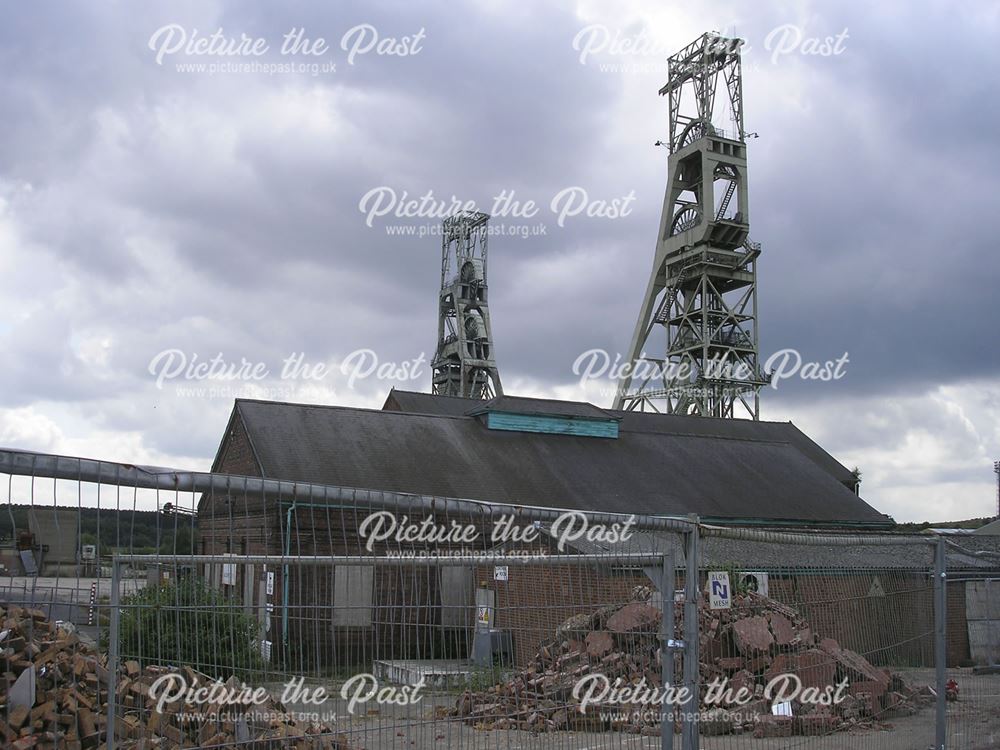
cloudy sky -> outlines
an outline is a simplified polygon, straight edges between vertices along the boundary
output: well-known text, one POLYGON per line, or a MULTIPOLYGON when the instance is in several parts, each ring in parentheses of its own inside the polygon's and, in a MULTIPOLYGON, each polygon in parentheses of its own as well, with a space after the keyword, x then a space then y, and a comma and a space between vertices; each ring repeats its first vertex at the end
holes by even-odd
POLYGON ((809 362, 848 357, 844 378, 834 382, 786 381, 763 395, 763 418, 793 421, 845 463, 862 467, 865 499, 902 521, 988 516, 997 504, 992 461, 1000 456, 1000 357, 995 300, 1000 281, 1000 248, 995 238, 998 144, 999 4, 930 2, 768 3, 578 2, 536 3, 208 2, 5 3, 0 31, 3 112, 0 135, 0 445, 200 470, 209 465, 236 395, 378 407, 391 386, 429 390, 441 256, 436 216, 404 216, 422 196, 433 213, 458 200, 491 212, 499 195, 536 205, 535 215, 494 218, 510 234, 490 239, 490 281, 495 343, 506 392, 588 399, 610 406, 599 385, 580 386, 573 360, 593 347, 625 355, 651 263, 666 177, 666 101, 659 96, 667 55, 710 29, 745 38, 744 91, 749 147, 752 236, 765 247, 759 265, 761 355, 793 347, 809 362), (231 367, 245 362, 268 372, 264 379, 193 379, 171 373, 217 356, 231 367), (330 372, 281 378, 283 361, 293 356, 330 372), (618 201, 619 217, 595 215, 618 201))

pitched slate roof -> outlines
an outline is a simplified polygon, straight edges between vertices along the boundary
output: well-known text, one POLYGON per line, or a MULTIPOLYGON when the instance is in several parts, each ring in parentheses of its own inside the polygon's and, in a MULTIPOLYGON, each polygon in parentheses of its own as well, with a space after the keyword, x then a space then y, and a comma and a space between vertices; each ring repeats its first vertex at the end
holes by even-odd
POLYGON ((972 534, 988 536, 1000 536, 1000 517, 998 519, 988 523, 972 531, 972 534))
MULTIPOLYGON (((586 402, 575 402, 550 399, 531 398, 502 395, 485 402, 466 399, 458 399, 465 401, 466 408, 465 415, 477 415, 488 411, 513 412, 524 414, 558 416, 573 418, 584 418, 608 420, 619 418, 611 413, 586 402)), ((429 399, 438 398, 427 394, 411 394, 429 399)), ((459 407, 451 402, 446 408, 450 411, 459 407)), ((417 409, 403 409, 403 411, 422 411, 417 403, 417 409)))
MULTIPOLYGON (((579 404, 591 408, 604 415, 620 419, 620 431, 669 433, 680 435, 758 440, 762 439, 790 443, 842 483, 853 487, 855 478, 851 471, 839 462, 790 422, 772 422, 649 413, 600 409, 589 404, 579 404)), ((418 413, 459 416, 469 413, 470 409, 483 403, 464 398, 434 395, 392 389, 383 408, 418 413)), ((542 399, 525 399, 517 397, 504 396, 508 404, 515 402, 530 402, 529 406, 547 402, 542 399)), ((578 402, 549 402, 565 404, 578 402)))
POLYGON ((783 520, 860 525, 891 523, 798 446, 765 429, 756 434, 745 427, 727 431, 719 425, 707 432, 694 429, 670 431, 656 422, 629 420, 635 428, 622 430, 616 441, 579 436, 489 430, 480 420, 464 414, 477 404, 461 399, 428 396, 410 400, 425 413, 272 402, 239 399, 236 406, 265 477, 360 488, 569 509, 659 515, 697 514, 710 518, 783 520), (439 413, 426 413, 432 405, 439 413))

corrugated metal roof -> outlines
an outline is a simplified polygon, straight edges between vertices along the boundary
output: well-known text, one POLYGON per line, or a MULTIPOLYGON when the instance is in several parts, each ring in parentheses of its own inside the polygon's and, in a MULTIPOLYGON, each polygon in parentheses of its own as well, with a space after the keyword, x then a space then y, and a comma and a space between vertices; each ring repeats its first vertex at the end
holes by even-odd
MULTIPOLYGON (((624 429, 616 441, 577 436, 492 431, 472 417, 245 400, 237 400, 237 405, 266 477, 380 490, 580 510, 660 515, 698 514, 705 517, 803 520, 812 523, 885 523, 887 518, 873 509, 792 443, 773 439, 624 429)), ((468 399, 427 398, 419 400, 461 401, 468 407, 468 399)))

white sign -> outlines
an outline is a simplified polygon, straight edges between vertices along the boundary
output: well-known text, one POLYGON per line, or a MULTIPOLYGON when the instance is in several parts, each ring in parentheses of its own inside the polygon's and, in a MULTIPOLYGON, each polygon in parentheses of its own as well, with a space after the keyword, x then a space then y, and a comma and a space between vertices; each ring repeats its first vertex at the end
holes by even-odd
POLYGON ((261 654, 262 658, 266 661, 270 661, 271 655, 272 642, 268 640, 261 640, 261 654))
POLYGON ((271 622, 273 610, 273 604, 267 603, 265 607, 264 632, 270 632, 271 628, 271 622))
POLYGON ((494 571, 494 580, 504 582, 508 581, 508 577, 509 573, 508 566, 495 566, 494 571))
POLYGON ((728 572, 710 571, 708 580, 710 599, 710 605, 711 609, 727 609, 731 607, 731 590, 728 572))
POLYGON ((83 560, 92 560, 96 559, 96 545, 86 544, 82 546, 82 552, 81 556, 83 560))
POLYGON ((772 707, 772 714, 776 716, 793 716, 792 707, 791 701, 789 701, 775 703, 772 707))
POLYGON ((268 571, 266 575, 266 595, 270 596, 273 595, 274 591, 275 573, 272 571, 268 571))
POLYGON ((738 575, 743 588, 748 591, 753 592, 765 597, 769 597, 768 574, 765 572, 741 571, 738 575))
POLYGON ((223 563, 221 573, 221 582, 225 585, 235 585, 236 581, 236 563, 223 563))

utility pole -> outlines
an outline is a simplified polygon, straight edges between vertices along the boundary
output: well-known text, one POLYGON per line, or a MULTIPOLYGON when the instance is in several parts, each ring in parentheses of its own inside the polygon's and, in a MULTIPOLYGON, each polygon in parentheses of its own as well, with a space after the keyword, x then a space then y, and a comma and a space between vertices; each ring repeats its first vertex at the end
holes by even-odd
POLYGON ((997 476, 998 485, 997 500, 997 518, 1000 518, 1000 460, 994 462, 994 471, 997 476))

